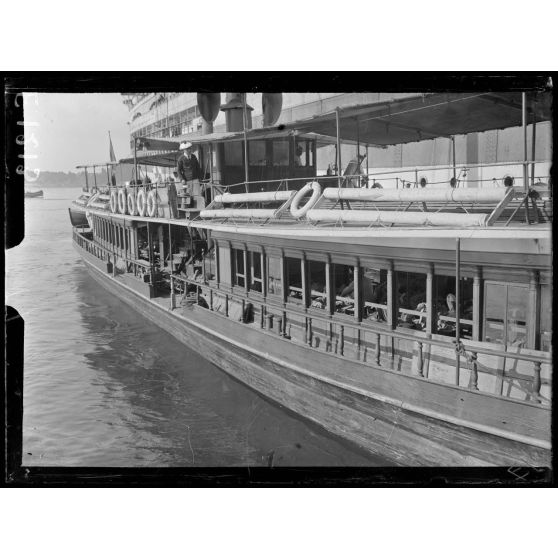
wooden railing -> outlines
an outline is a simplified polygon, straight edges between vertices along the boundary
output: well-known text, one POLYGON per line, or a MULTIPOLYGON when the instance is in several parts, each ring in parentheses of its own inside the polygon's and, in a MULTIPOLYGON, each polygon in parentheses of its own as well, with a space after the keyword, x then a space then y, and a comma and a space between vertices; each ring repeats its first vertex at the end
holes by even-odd
POLYGON ((291 325, 303 323, 300 341, 314 349, 333 353, 341 357, 370 363, 398 372, 409 372, 430 381, 437 382, 424 374, 425 353, 435 347, 449 349, 455 357, 455 367, 447 365, 447 374, 455 385, 460 385, 460 370, 469 370, 469 380, 466 386, 461 385, 462 389, 486 391, 496 395, 513 398, 505 394, 486 390, 479 386, 479 355, 498 357, 516 362, 532 363, 533 367, 529 380, 530 388, 526 393, 526 399, 535 403, 549 406, 550 402, 541 397, 541 366, 551 364, 551 357, 540 354, 532 355, 472 345, 462 339, 457 346, 455 339, 447 340, 433 339, 426 334, 418 335, 405 331, 395 330, 379 324, 344 320, 334 316, 314 316, 311 309, 294 309, 260 296, 251 298, 249 294, 233 291, 177 275, 171 275, 171 290, 183 293, 184 297, 198 303, 205 299, 204 307, 209 311, 216 311, 215 297, 225 300, 221 313, 231 318, 231 307, 237 303, 243 320, 248 303, 252 305, 254 312, 254 321, 259 324, 261 329, 267 329, 284 338, 291 338, 291 325), (398 353, 395 346, 402 341, 412 342, 414 346, 411 358, 415 363, 406 370, 402 370, 400 363, 404 355, 398 353), (325 347, 319 347, 316 331, 326 338, 325 347), (346 330, 354 330, 349 343, 346 330), (353 346, 352 357, 347 350, 348 344, 353 346))
POLYGON ((74 242, 83 249, 100 260, 112 264, 113 275, 120 273, 128 273, 132 274, 136 277, 142 277, 153 273, 152 267, 149 262, 130 258, 122 254, 121 250, 112 250, 84 237, 78 231, 74 230, 73 235, 74 242), (119 262, 125 263, 125 271, 119 270, 117 266, 119 262))

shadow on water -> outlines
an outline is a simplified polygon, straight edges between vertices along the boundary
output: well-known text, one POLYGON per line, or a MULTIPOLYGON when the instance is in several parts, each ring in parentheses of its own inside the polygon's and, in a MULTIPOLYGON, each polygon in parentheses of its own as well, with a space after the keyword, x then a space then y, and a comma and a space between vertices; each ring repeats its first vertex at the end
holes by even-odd
POLYGON ((124 431, 133 434, 120 442, 125 453, 147 448, 153 461, 144 465, 160 464, 182 466, 372 466, 390 465, 385 460, 368 454, 271 402, 230 377, 103 289, 84 269, 75 270, 80 317, 91 348, 83 355, 91 374, 91 382, 103 388, 102 405, 108 415, 121 422, 124 431))

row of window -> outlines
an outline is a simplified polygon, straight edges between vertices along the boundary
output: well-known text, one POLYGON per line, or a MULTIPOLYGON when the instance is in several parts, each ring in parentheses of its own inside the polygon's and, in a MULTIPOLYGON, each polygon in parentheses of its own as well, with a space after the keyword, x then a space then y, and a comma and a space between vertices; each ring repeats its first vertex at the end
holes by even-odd
POLYGON ((123 226, 108 221, 93 215, 93 229, 94 237, 105 243, 122 251, 129 251, 131 244, 131 231, 123 226))
POLYGON ((447 336, 456 336, 457 302, 459 300, 460 337, 511 345, 524 345, 529 342, 528 329, 537 326, 538 337, 536 344, 543 350, 549 350, 551 338, 550 285, 540 284, 536 303, 539 307, 538 325, 530 322, 532 298, 527 284, 492 281, 478 279, 476 290, 474 277, 462 277, 457 298, 455 276, 410 272, 395 269, 392 273, 385 269, 354 266, 288 257, 283 258, 243 249, 219 247, 221 278, 226 282, 226 270, 231 267, 231 285, 291 304, 303 307, 388 325, 447 336), (394 325, 390 323, 390 305, 393 310, 394 325))
MULTIPOLYGON (((292 139, 276 139, 274 140, 250 140, 248 143, 248 160, 250 166, 267 166, 272 163, 275 166, 283 166, 310 167, 314 166, 315 146, 313 141, 307 140, 296 140, 294 150, 291 154, 292 139)), ((224 162, 225 166, 244 166, 244 146, 242 141, 224 143, 223 147, 224 151, 224 162)))

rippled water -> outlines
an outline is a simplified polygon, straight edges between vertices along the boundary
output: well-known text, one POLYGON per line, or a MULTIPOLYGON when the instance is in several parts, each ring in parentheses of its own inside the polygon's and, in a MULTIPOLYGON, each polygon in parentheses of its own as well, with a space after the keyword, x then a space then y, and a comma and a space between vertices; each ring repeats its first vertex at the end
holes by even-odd
POLYGON ((25 320, 23 453, 25 465, 71 466, 294 466, 383 465, 386 461, 372 457, 265 399, 231 378, 107 292, 90 277, 72 246, 67 206, 76 192, 69 189, 47 189, 44 199, 26 199, 26 236, 23 244, 7 252, 6 303, 16 308, 25 320))

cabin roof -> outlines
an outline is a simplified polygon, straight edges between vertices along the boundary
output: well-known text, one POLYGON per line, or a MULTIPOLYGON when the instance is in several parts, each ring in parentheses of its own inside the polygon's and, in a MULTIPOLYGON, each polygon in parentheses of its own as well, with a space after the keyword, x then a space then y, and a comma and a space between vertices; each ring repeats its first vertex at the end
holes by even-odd
MULTIPOLYGON (((401 144, 442 137, 520 126, 522 125, 522 92, 479 92, 475 93, 425 93, 399 99, 349 107, 339 108, 339 134, 343 141, 349 140, 358 141, 362 144, 383 146, 401 144)), ((337 116, 336 111, 327 113, 285 125, 286 128, 293 127, 301 131, 336 136, 337 116)), ((530 91, 525 94, 527 98, 527 122, 531 123, 534 117, 537 122, 551 120, 551 92, 530 91)))

